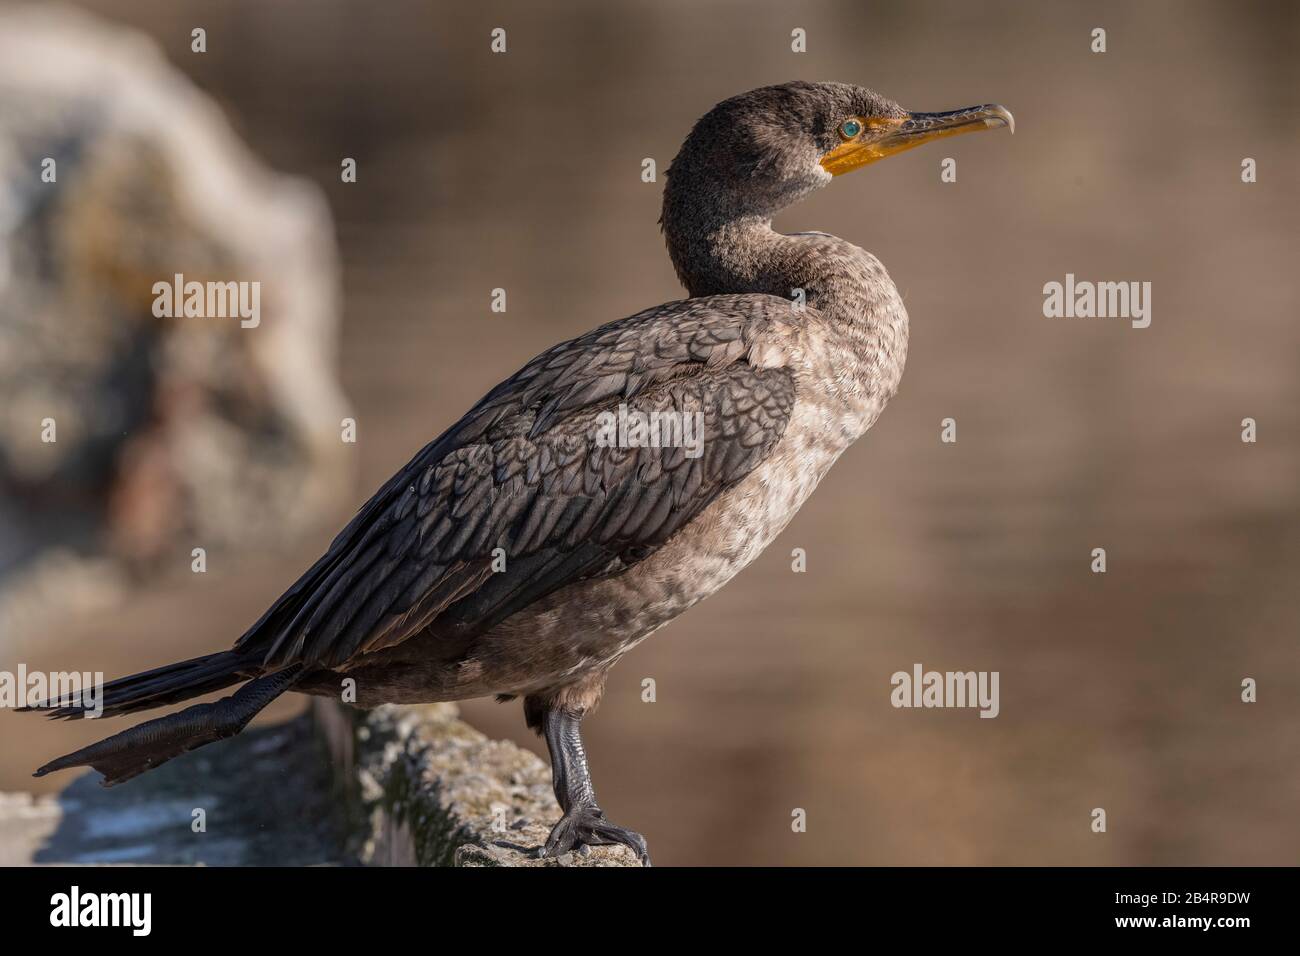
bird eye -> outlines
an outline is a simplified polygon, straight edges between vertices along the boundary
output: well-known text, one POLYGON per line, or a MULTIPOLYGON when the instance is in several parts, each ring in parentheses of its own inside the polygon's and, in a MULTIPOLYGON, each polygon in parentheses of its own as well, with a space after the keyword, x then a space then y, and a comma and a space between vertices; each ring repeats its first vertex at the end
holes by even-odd
POLYGON ((859 135, 862 131, 862 125, 859 120, 851 118, 843 122, 840 128, 841 135, 846 139, 852 139, 859 135))

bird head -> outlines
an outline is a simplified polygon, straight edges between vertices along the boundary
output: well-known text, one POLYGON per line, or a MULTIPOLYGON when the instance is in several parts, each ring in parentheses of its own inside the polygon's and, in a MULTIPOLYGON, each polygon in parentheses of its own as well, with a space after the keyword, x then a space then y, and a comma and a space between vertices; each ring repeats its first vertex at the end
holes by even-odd
POLYGON ((665 222, 676 203, 708 208, 722 218, 750 215, 770 218, 774 213, 843 174, 936 139, 1003 126, 1014 129, 1012 113, 999 105, 983 105, 936 113, 915 113, 866 88, 837 83, 811 83, 799 81, 756 89, 721 102, 697 122, 669 170, 665 199, 665 222))

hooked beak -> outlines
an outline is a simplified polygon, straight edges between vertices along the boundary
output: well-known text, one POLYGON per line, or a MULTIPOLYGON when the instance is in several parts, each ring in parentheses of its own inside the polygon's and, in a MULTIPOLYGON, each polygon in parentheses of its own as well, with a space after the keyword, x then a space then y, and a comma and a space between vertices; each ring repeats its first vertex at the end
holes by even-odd
POLYGON ((914 113, 902 118, 870 118, 863 121, 863 131, 856 137, 843 143, 822 156, 819 164, 832 175, 840 175, 887 157, 937 139, 1005 126, 1014 133, 1014 118, 1006 108, 994 103, 945 112, 929 113, 914 113))

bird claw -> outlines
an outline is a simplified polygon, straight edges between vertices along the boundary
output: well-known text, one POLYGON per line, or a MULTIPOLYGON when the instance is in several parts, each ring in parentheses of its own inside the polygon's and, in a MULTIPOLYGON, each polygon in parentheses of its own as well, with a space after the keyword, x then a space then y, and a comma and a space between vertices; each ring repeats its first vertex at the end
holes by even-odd
POLYGON ((643 866, 651 866, 646 840, 640 834, 612 823, 606 819, 602 810, 593 806, 577 806, 567 812, 552 830, 545 844, 539 851, 539 857, 554 859, 574 850, 584 856, 590 854, 590 847, 604 845, 625 845, 633 851, 643 866))

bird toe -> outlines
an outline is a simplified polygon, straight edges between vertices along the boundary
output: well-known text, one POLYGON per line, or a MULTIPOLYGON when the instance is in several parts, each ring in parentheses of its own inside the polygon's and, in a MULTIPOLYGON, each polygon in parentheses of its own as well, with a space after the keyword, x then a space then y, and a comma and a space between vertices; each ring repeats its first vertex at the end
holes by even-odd
POLYGON ((569 852, 577 852, 585 856, 589 854, 591 846, 622 845, 631 848, 643 866, 650 866, 650 860, 647 843, 641 834, 617 825, 606 819, 603 812, 597 807, 575 807, 565 814, 552 830, 539 854, 543 858, 557 858, 569 852))

